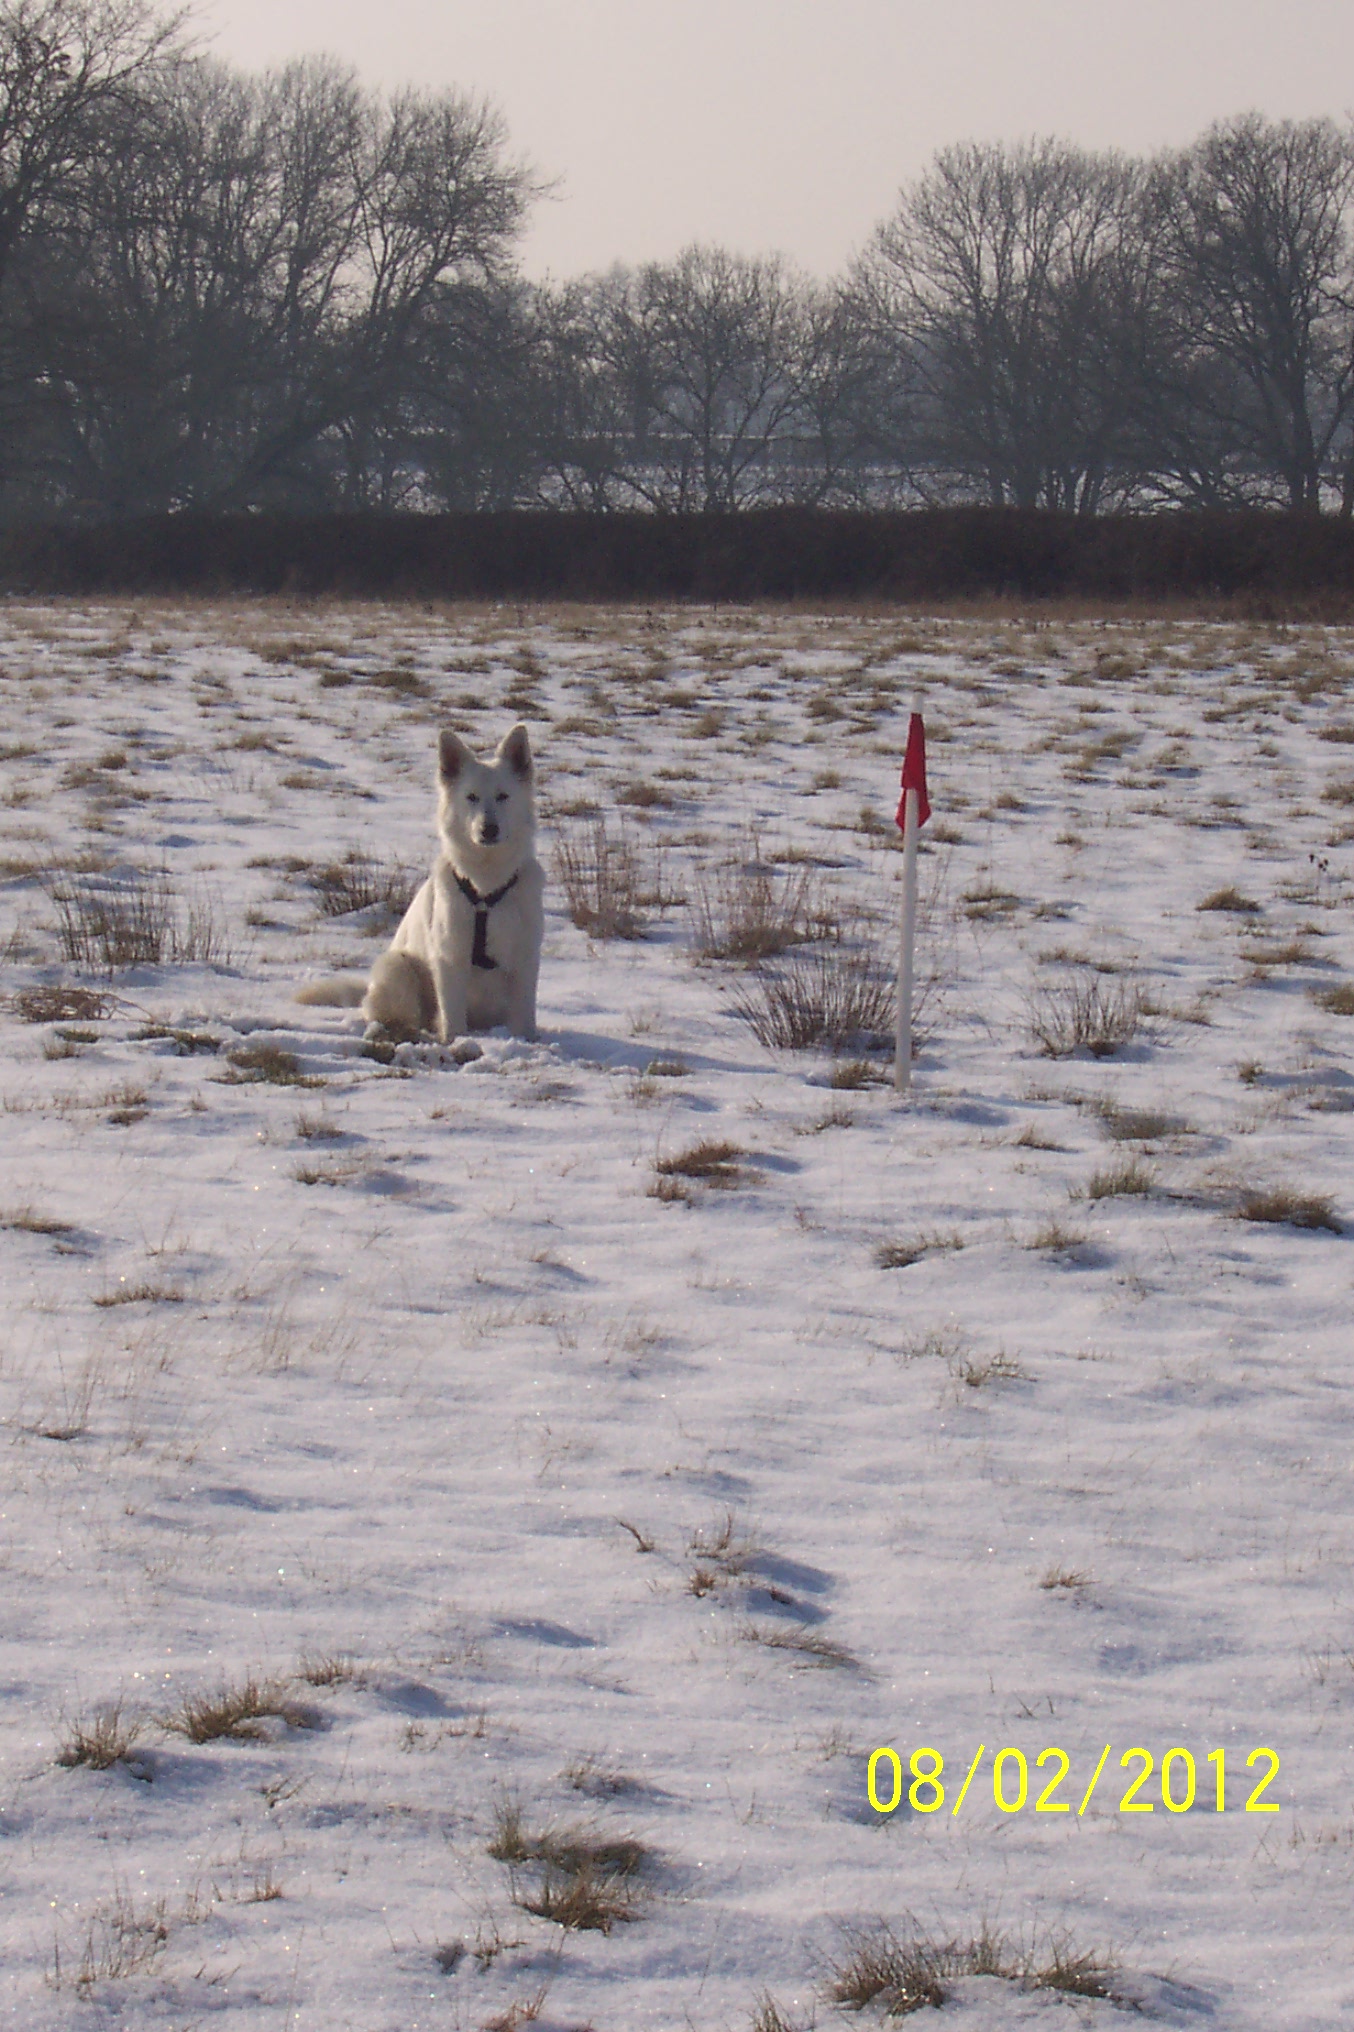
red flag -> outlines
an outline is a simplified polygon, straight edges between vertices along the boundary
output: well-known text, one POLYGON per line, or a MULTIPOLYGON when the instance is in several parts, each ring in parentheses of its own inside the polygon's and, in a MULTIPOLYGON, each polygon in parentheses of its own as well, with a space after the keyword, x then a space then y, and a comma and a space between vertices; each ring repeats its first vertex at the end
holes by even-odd
POLYGON ((917 821, 919 827, 927 821, 931 811, 927 791, 924 726, 921 713, 913 712, 910 716, 909 728, 902 770, 901 781, 903 794, 896 815, 896 823, 901 830, 905 827, 906 794, 909 789, 917 790, 917 821))

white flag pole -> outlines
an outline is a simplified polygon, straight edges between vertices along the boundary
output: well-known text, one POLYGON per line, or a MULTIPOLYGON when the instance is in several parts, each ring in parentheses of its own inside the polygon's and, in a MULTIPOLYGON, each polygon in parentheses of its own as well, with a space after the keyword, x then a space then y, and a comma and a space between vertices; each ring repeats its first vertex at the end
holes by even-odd
POLYGON ((911 1083, 912 1037, 913 958, 917 901, 918 790, 909 787, 904 794, 904 845, 903 892, 897 993, 896 1046, 894 1085, 899 1094, 909 1091, 911 1083))

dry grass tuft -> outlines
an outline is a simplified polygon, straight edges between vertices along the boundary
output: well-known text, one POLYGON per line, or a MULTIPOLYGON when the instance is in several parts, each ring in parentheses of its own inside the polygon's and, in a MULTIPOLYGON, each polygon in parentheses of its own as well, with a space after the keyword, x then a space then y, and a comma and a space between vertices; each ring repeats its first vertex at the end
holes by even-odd
POLYGON ((307 1684, 318 1687, 331 1687, 356 1681, 360 1683, 361 1675, 355 1658, 349 1653, 307 1654, 302 1655, 298 1663, 296 1676, 307 1684))
POLYGON ((305 1088, 322 1087, 325 1083, 321 1077, 302 1075, 297 1055, 282 1047, 262 1043, 238 1046, 226 1055, 233 1072, 222 1075, 220 1084, 255 1084, 264 1083, 305 1088))
POLYGON ((929 1230, 909 1240, 880 1243, 874 1250, 874 1264, 883 1270, 909 1267, 929 1255, 957 1252, 965 1246, 962 1237, 956 1232, 945 1234, 929 1230))
POLYGON ((64 957, 73 965, 107 972, 142 964, 228 964, 231 956, 228 938, 217 920, 211 901, 203 893, 185 902, 167 870, 132 870, 118 876, 72 878, 59 872, 44 877, 43 888, 58 912, 58 937, 64 957))
POLYGON ((994 1382, 1031 1380, 1029 1373, 1022 1368, 1018 1360, 1000 1350, 987 1358, 963 1355, 951 1361, 950 1368, 956 1382, 966 1388, 976 1390, 994 1382))
POLYGON ((691 907, 692 951, 700 958, 756 962, 831 933, 832 916, 821 897, 819 879, 812 869, 778 870, 759 859, 754 848, 752 855, 697 878, 691 907))
POLYGON ((1315 991, 1313 998, 1319 1006, 1329 1013, 1345 1016, 1354 1016, 1354 983, 1345 982, 1331 987, 1315 991))
POLYGON ((749 1624, 742 1632, 742 1639, 788 1655, 798 1664, 815 1669, 861 1670, 861 1660, 846 1647, 817 1632, 779 1625, 749 1624))
POLYGON ((1237 1208, 1237 1217, 1250 1222, 1286 1225, 1309 1230, 1325 1230, 1339 1234, 1344 1230, 1335 1214, 1332 1195, 1312 1195, 1281 1187, 1247 1190, 1242 1196, 1237 1208))
POLYGON ((579 1822, 533 1831, 526 1826, 521 1804, 509 1797, 498 1805, 488 1853, 513 1869, 511 1900, 520 1909, 569 1929, 610 1933, 616 1924, 635 1919, 651 1894, 644 1877, 655 1858, 646 1845, 630 1835, 607 1835, 579 1822))
POLYGON ((402 916, 424 878, 423 874, 395 860, 379 860, 354 850, 343 861, 312 870, 308 878, 324 916, 336 917, 380 905, 396 916, 402 916))
POLYGON ((40 1235, 63 1235, 74 1231, 73 1224, 54 1217, 41 1214, 29 1204, 0 1210, 0 1230, 23 1232, 40 1235))
POLYGON ((828 1083, 834 1090, 859 1091, 872 1086, 887 1086, 890 1082, 891 1074, 886 1067, 869 1059, 856 1058, 841 1061, 834 1067, 828 1083))
POLYGON ((1069 1058, 1083 1051, 1096 1058, 1111 1057, 1138 1036, 1148 1009, 1142 991, 1131 983, 1089 971, 1061 985, 1039 990, 1029 1004, 1028 1030, 1043 1055, 1055 1059, 1069 1058))
POLYGON ((1092 1201, 1121 1196, 1147 1196, 1154 1190, 1156 1181, 1155 1171, 1138 1156, 1122 1157, 1111 1165, 1098 1170, 1092 1175, 1085 1189, 1085 1197, 1092 1201))
POLYGON ((124 1716, 120 1699, 95 1708, 87 1720, 78 1720, 68 1727, 54 1761, 61 1768, 86 1768, 103 1771, 124 1760, 142 1736, 145 1724, 141 1718, 124 1716))
POLYGON ((1090 1573, 1054 1565, 1047 1569, 1039 1581, 1040 1589, 1046 1591, 1064 1590, 1074 1592, 1091 1585, 1094 1578, 1090 1573))
POLYGON ((590 826, 576 828, 560 836, 555 849, 555 872, 564 890, 572 924, 598 940, 636 940, 644 938, 647 927, 646 909, 652 906, 655 891, 661 895, 661 871, 647 876, 639 846, 624 829, 612 834, 600 818, 590 826))
POLYGON ((271 1733, 267 1726, 270 1721, 280 1722, 288 1728, 309 1729, 319 1726, 321 1718, 316 1710, 290 1696, 285 1682, 277 1679, 257 1680, 251 1672, 239 1685, 233 1687, 223 1682, 213 1691, 187 1694, 178 1707, 162 1717, 162 1726, 198 1745, 219 1740, 247 1742, 265 1738, 271 1733))
POLYGON ((811 1049, 823 1046, 838 1052, 854 1046, 884 1045, 891 1038, 894 1021, 894 977, 871 950, 842 946, 823 951, 796 952, 776 968, 762 968, 730 998, 735 1013, 750 1026, 759 1042, 771 1049, 811 1049))
POLYGON ((1110 1099, 1096 1105, 1096 1111, 1103 1134, 1113 1141, 1128 1142, 1147 1142, 1188 1133, 1188 1127, 1182 1118, 1157 1109, 1121 1107, 1110 1099))
POLYGON ((1257 901, 1246 896, 1232 884, 1212 892, 1196 906, 1198 910, 1252 915, 1261 913, 1262 907, 1257 901))
POLYGON ((17 991, 11 999, 11 1006, 20 1020, 31 1023, 57 1022, 66 1020, 85 1021, 99 1021, 107 1017, 113 1005, 112 997, 91 990, 73 987, 37 987, 17 991))
POLYGON ((146 1303, 179 1304, 184 1303, 184 1293, 176 1289, 145 1281, 130 1285, 124 1280, 117 1285, 95 1295, 92 1301, 95 1306, 106 1309, 128 1304, 146 1303))
POLYGON ((123 1981, 132 1976, 145 1974, 154 1968, 169 1939, 167 1901, 162 1897, 140 1903, 121 1885, 110 1899, 96 1906, 88 1921, 80 1956, 73 1971, 63 1966, 59 1943, 55 1948, 49 1984, 57 1992, 69 1985, 85 1998, 99 1983, 123 1981))
POLYGON ((1072 1255, 1084 1246, 1087 1240, 1085 1231, 1071 1228, 1054 1216, 1049 1216, 1036 1227, 1026 1246, 1032 1249, 1055 1255, 1072 1255))
POLYGON ((701 1598, 742 1577, 762 1549, 755 1536, 740 1526, 733 1511, 729 1510, 712 1527, 695 1530, 688 1543, 688 1551, 695 1561, 687 1583, 687 1591, 701 1598))
POLYGON ((746 1154, 741 1146, 728 1140, 705 1139, 675 1155, 654 1160, 655 1183, 650 1196, 677 1199, 685 1197, 687 1184, 693 1182, 715 1189, 731 1190, 746 1182, 753 1175, 738 1161, 746 1154))
POLYGON ((966 1976, 991 1976, 1015 1983, 1025 1990, 1055 1990, 1065 1994, 1112 1999, 1115 1964, 1107 1957, 1072 1949, 1066 1938, 1055 1936, 1041 1948, 1022 1948, 991 1932, 986 1923, 969 1940, 927 1938, 914 1929, 901 1936, 882 1920, 871 1927, 847 1926, 842 1931, 847 1954, 832 1967, 828 1994, 832 2002, 857 2011, 876 2006, 889 2018, 899 2018, 927 2008, 942 2008, 948 1999, 947 1983, 966 1976))

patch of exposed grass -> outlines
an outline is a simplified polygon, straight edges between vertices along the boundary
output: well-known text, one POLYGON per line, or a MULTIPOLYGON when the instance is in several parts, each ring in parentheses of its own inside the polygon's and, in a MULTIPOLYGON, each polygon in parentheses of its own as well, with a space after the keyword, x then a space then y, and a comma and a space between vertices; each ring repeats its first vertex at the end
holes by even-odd
POLYGON ((60 1767, 105 1770, 126 1759, 144 1732, 144 1719, 124 1714, 121 1701, 113 1701, 95 1708, 87 1719, 77 1720, 66 1727, 54 1761, 60 1767))
POLYGON ((1071 1255, 1085 1245, 1087 1238, 1085 1231, 1070 1227, 1055 1216, 1049 1216, 1038 1224, 1026 1245, 1030 1249, 1056 1255, 1071 1255))
POLYGON ((1020 907, 1021 897, 990 882, 985 882, 963 892, 961 899, 966 917, 975 922, 986 922, 1008 919, 1020 907))
POLYGON ((1049 1567, 1041 1577, 1039 1583, 1040 1589, 1046 1591, 1062 1590, 1076 1592, 1092 1584, 1093 1576, 1088 1572, 1067 1568, 1056 1564, 1049 1567))
POLYGON ((177 1708, 162 1717, 162 1726, 198 1745, 220 1740, 248 1742, 260 1740, 270 1733, 267 1725, 271 1720, 299 1730, 317 1727, 321 1719, 317 1711, 291 1696, 284 1681, 273 1679, 259 1680, 250 1672, 240 1684, 232 1686, 223 1681, 215 1690, 186 1694, 177 1708))
POLYGON ((687 1548, 694 1562, 687 1584, 687 1592, 701 1597, 742 1578, 761 1549, 754 1535, 741 1526, 731 1509, 711 1526, 693 1532, 687 1548))
POLYGON ((118 1285, 94 1296, 93 1303, 98 1307, 106 1309, 127 1304, 146 1303, 179 1304, 184 1302, 184 1295, 181 1291, 158 1284, 147 1282, 131 1284, 122 1279, 118 1285))
POLYGON ((828 934, 833 918, 822 897, 817 872, 806 868, 778 870, 760 859, 754 849, 749 857, 697 877, 691 906, 692 950, 699 958, 747 961, 762 960, 828 934))
POLYGON ((312 869, 307 878, 317 897, 322 915, 336 917, 380 904, 393 915, 402 916, 424 878, 421 871, 412 870, 396 860, 381 860, 353 850, 343 861, 312 869))
POLYGON ((885 1086, 889 1084, 891 1076, 888 1070, 878 1062, 863 1058, 854 1058, 840 1061, 835 1065, 829 1079, 829 1086, 836 1090, 859 1091, 872 1086, 885 1086))
POLYGON ((275 1045, 261 1043, 238 1046, 226 1054, 232 1071, 221 1076, 220 1084, 256 1084, 263 1083, 304 1088, 324 1087, 325 1081, 321 1077, 303 1075, 300 1070, 300 1062, 293 1052, 275 1045))
POLYGON ((1315 991, 1313 998, 1318 1005, 1329 1013, 1345 1016, 1354 1016, 1354 983, 1347 982, 1315 991))
POLYGON ((1250 1222, 1283 1225, 1309 1230, 1326 1230, 1338 1234, 1343 1232, 1342 1225, 1334 1213, 1333 1196, 1306 1194, 1283 1187, 1247 1190, 1243 1193, 1236 1210, 1239 1218, 1250 1222))
POLYGON ((1012 1982, 1027 1990, 1056 1990, 1065 1994, 1111 1999, 1116 1966, 1109 1957, 1073 1949, 1065 1938, 1057 1935, 1040 1947, 1023 1948, 990 1931, 985 1922, 974 1937, 941 1939, 925 1936, 913 1928, 901 1934, 881 1920, 869 1927, 843 1927, 844 1956, 832 1965, 827 1994, 831 2001, 854 2011, 879 2007, 885 2017, 897 2019, 926 2008, 942 2008, 950 1993, 946 1985, 966 1976, 989 1976, 1012 1982))
POLYGON ((775 1049, 844 1048, 888 1042, 894 1023, 894 979, 872 949, 842 945, 819 951, 793 953, 774 968, 760 968, 731 998, 731 1006, 764 1046, 775 1049))
POLYGON ((55 1217, 41 1214, 30 1204, 0 1210, 0 1230, 4 1230, 42 1235, 64 1235, 74 1231, 74 1224, 55 1217))
POLYGON ((1127 1156, 1093 1173, 1085 1188, 1085 1197, 1092 1201, 1121 1196, 1147 1196, 1154 1190, 1156 1179, 1153 1169, 1136 1156, 1127 1156))
POLYGON ((1263 907, 1255 900, 1246 896, 1234 885, 1227 885, 1212 892, 1196 906, 1199 911, 1221 912, 1251 915, 1260 913, 1263 907))
POLYGON ((132 1042, 172 1042, 177 1056, 192 1056, 202 1054, 213 1054, 220 1049, 223 1040, 218 1034, 152 1023, 133 1032, 132 1042))
POLYGON ((741 1634, 743 1641, 758 1644, 768 1649, 789 1655, 798 1664, 816 1669, 861 1670, 861 1660, 846 1647, 818 1632, 774 1624, 748 1624, 741 1634))
POLYGON ((1119 1142, 1149 1142, 1172 1136, 1190 1133, 1183 1118, 1158 1109, 1125 1107, 1107 1099, 1095 1105, 1095 1111, 1103 1134, 1111 1140, 1119 1142))
POLYGON ((20 1020, 31 1023, 56 1022, 71 1019, 82 1021, 96 1021, 105 1019, 113 1007, 113 998, 95 991, 74 987, 36 987, 17 991, 10 1000, 10 1005, 20 1020))
POLYGON ((43 887, 58 913, 57 932, 63 955, 71 964, 107 972, 140 964, 222 964, 230 962, 230 945, 209 898, 204 893, 185 901, 167 870, 132 870, 119 875, 73 878, 58 872, 44 878, 43 887))
POLYGON ((643 1877, 655 1858, 646 1845, 630 1835, 610 1835, 577 1823, 532 1830, 526 1824, 521 1804, 510 1797, 496 1807, 494 1832, 487 1852, 513 1869, 511 1897, 516 1907, 569 1929, 610 1933, 616 1924, 636 1919, 651 1893, 643 1877))
POLYGON ((929 1255, 955 1252, 964 1248, 963 1238, 956 1232, 945 1234, 929 1230, 907 1240, 898 1240, 878 1244, 874 1251, 875 1266, 885 1270, 909 1267, 929 1255))
POLYGON ((313 1687, 329 1687, 352 1682, 361 1678, 357 1662, 351 1654, 330 1652, 317 1654, 304 1653, 297 1665, 297 1677, 313 1687))
POLYGON ((738 1161, 746 1154, 741 1145, 722 1139, 704 1139, 682 1152, 654 1160, 655 1186, 653 1197, 677 1197, 656 1189, 665 1183, 680 1188, 690 1181, 716 1189, 729 1190, 743 1184, 752 1174, 738 1161))
POLYGON ((645 856, 627 831, 609 832, 604 820, 598 819, 590 826, 577 827, 560 836, 555 848, 555 871, 565 894, 571 922, 591 937, 601 940, 639 940, 647 933, 647 912, 656 890, 661 894, 661 868, 655 874, 645 869, 645 856))
POLYGON ((951 1371, 957 1383, 965 1388, 976 1390, 995 1382, 1031 1380, 1029 1373, 1022 1368, 1018 1360, 999 1350, 991 1356, 981 1357, 966 1354, 950 1363, 951 1371))
POLYGON ((1043 1055, 1057 1059, 1072 1057, 1083 1050, 1095 1058, 1111 1057, 1139 1036, 1147 1010, 1142 991, 1131 983, 1092 971, 1083 973, 1068 982, 1039 990, 1029 1004, 1028 1029, 1043 1055))
POLYGON ((1031 1149, 1044 1152, 1065 1152, 1068 1147, 1053 1140, 1034 1124, 1027 1124, 1013 1140, 1011 1147, 1031 1149))

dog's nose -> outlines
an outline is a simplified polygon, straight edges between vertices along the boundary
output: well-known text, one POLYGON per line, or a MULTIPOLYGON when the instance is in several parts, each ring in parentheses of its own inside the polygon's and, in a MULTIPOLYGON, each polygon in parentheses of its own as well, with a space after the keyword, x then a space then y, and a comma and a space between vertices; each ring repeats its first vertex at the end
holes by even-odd
POLYGON ((481 832, 482 840, 486 843, 496 842, 499 836, 499 827, 496 821, 489 819, 485 819, 482 824, 481 832))

